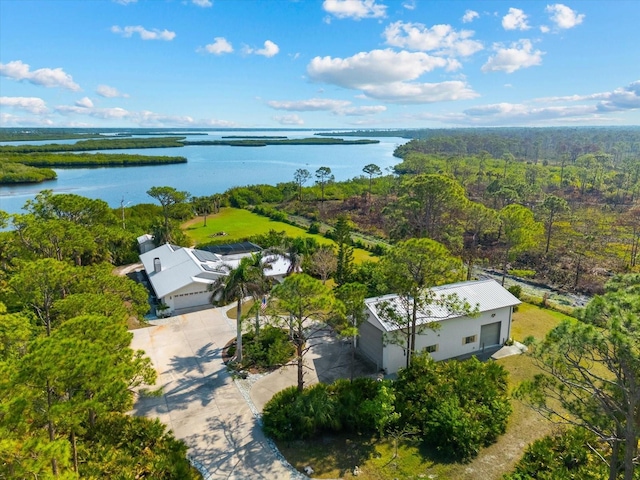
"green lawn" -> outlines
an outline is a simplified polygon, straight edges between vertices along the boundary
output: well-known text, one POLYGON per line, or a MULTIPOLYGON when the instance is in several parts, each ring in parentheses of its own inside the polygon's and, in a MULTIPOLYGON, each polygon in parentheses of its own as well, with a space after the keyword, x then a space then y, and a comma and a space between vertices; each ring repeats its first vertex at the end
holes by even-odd
MULTIPOLYGON (((358 436, 328 436, 308 441, 290 442, 279 442, 278 446, 289 462, 299 470, 310 464, 316 472, 314 478, 353 478, 352 470, 357 464, 362 472, 357 478, 363 480, 381 480, 423 478, 469 480, 481 479, 499 480, 503 474, 511 471, 528 444, 552 431, 553 425, 521 403, 513 400, 513 411, 506 433, 500 437, 496 443, 482 450, 474 460, 467 464, 439 462, 437 455, 422 448, 416 443, 408 440, 400 441, 398 456, 394 457, 395 451, 392 440, 358 436)), ((521 340, 529 334, 540 340, 566 316, 560 313, 523 303, 514 315, 512 330, 515 340, 521 340)), ((539 372, 529 356, 517 355, 497 360, 508 371, 511 388, 539 372)))
MULTIPOLYGON (((227 244, 242 240, 248 237, 267 233, 271 230, 284 231, 289 237, 311 237, 317 240, 319 244, 330 245, 336 245, 333 241, 321 235, 308 234, 306 230, 286 223, 275 221, 263 216, 255 214, 244 209, 228 208, 222 208, 218 214, 208 216, 205 227, 203 217, 198 217, 184 224, 183 229, 195 245, 211 242, 213 240, 223 239, 227 244), (215 235, 222 232, 227 234, 223 236, 215 235)), ((361 249, 354 249, 354 260, 358 262, 376 259, 368 252, 361 249)))

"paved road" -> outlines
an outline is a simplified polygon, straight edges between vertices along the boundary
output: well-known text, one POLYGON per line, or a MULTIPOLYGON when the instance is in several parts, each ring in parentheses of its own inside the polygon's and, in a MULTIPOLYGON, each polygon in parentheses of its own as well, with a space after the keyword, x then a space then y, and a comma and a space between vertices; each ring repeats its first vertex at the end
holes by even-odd
POLYGON ((158 373, 157 385, 163 387, 163 396, 155 398, 143 398, 136 402, 133 413, 158 418, 170 428, 176 437, 185 441, 189 447, 189 455, 207 472, 204 479, 287 479, 300 478, 298 474, 279 457, 265 437, 245 399, 227 371, 221 357, 222 348, 236 333, 235 321, 230 321, 224 313, 224 309, 210 309, 161 320, 163 324, 133 331, 132 348, 144 350, 151 359, 158 373))

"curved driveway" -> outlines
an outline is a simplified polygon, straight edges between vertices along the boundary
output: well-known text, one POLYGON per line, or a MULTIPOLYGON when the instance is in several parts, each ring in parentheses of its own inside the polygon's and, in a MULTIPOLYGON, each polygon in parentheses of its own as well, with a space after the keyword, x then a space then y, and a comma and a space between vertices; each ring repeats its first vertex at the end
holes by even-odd
POLYGON ((221 357, 222 348, 236 333, 235 321, 227 319, 223 309, 218 308, 185 314, 154 322, 155 326, 133 331, 132 348, 144 350, 150 358, 158 373, 157 386, 163 386, 163 396, 154 398, 144 397, 136 402, 133 414, 158 418, 170 428, 176 437, 185 441, 189 448, 188 454, 207 479, 281 479, 306 478, 281 459, 263 433, 243 396, 227 371, 221 357))

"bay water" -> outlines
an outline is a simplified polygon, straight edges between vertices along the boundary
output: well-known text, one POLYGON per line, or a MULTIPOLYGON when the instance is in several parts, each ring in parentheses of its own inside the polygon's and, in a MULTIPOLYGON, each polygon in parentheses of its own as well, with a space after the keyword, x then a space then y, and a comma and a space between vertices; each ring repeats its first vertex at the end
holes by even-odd
MULTIPOLYGON (((257 184, 271 184, 292 181, 296 169, 306 169, 313 175, 305 186, 312 186, 315 172, 319 167, 329 167, 336 180, 341 181, 364 175, 362 170, 365 165, 376 164, 386 174, 390 168, 401 161, 392 154, 397 145, 407 143, 406 139, 395 137, 379 137, 380 143, 359 145, 270 145, 262 147, 190 146, 174 148, 133 149, 100 151, 106 153, 119 153, 186 157, 189 162, 181 164, 145 166, 54 169, 58 176, 57 180, 35 184, 0 186, 0 209, 10 213, 20 213, 25 203, 43 189, 49 189, 57 193, 72 193, 91 198, 102 199, 114 208, 126 205, 156 202, 145 193, 153 186, 169 186, 196 196, 210 195, 223 192, 233 187, 257 184)), ((293 139, 313 137, 314 131, 226 131, 210 131, 205 135, 186 135, 187 140, 217 140, 225 136, 284 136, 293 139)), ((52 141, 36 143, 73 143, 74 141, 52 141)), ((8 142, 2 144, 13 145, 29 142, 8 142)), ((348 140, 362 137, 342 137, 348 140)))

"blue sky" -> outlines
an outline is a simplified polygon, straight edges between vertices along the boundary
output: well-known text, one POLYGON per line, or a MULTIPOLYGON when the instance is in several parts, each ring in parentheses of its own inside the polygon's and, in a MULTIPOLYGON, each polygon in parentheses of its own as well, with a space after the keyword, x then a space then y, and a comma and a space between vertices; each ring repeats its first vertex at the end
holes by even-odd
POLYGON ((0 127, 97 127, 400 128, 517 126, 640 125, 640 0, 497 1, 429 0, 47 0, 0 0, 0 127))

